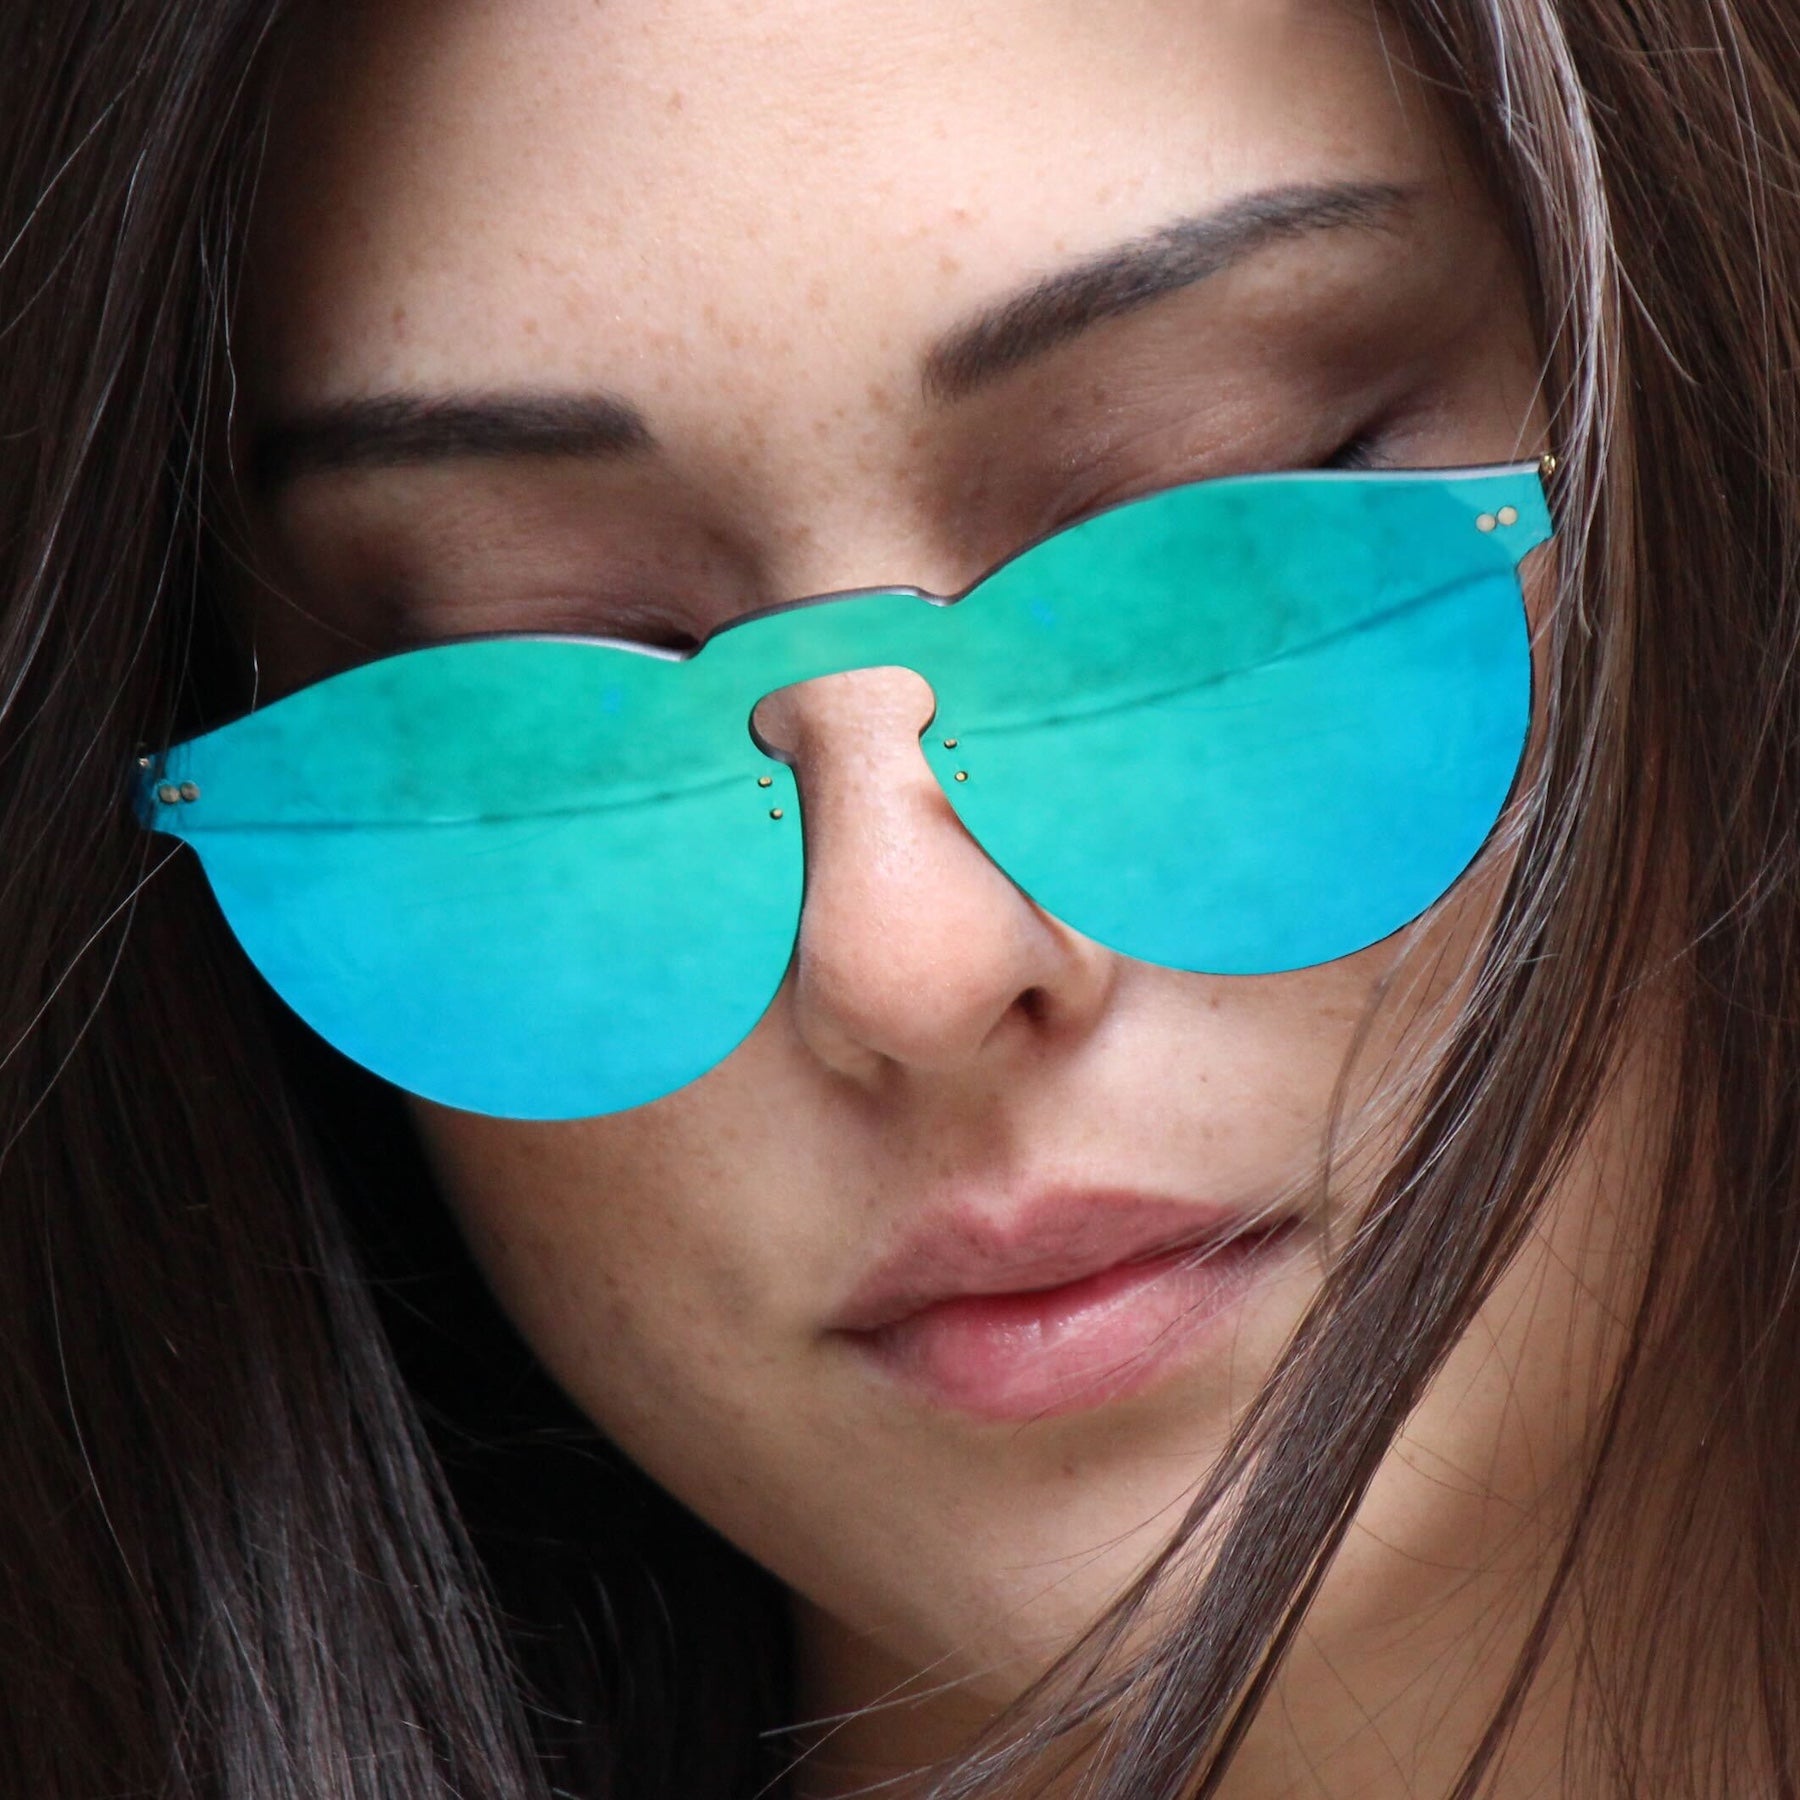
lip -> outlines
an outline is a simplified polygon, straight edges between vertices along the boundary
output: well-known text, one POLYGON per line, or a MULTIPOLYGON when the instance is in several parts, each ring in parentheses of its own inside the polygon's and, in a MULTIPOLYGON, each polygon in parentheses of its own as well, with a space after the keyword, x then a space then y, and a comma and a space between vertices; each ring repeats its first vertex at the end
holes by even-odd
POLYGON ((1129 1193, 1084 1191, 1046 1194, 1007 1219, 969 1208, 929 1217, 871 1272, 829 1324, 868 1362, 930 1404, 990 1420, 1018 1420, 1088 1408, 1141 1390, 1227 1317, 1251 1286, 1284 1258, 1299 1221, 1129 1193))

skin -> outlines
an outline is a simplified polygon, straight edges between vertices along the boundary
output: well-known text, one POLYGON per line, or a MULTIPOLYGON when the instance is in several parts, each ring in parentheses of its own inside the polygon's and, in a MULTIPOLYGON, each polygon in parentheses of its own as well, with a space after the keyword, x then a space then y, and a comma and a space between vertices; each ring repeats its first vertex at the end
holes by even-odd
MULTIPOLYGON (((1186 478, 1360 456, 1397 467, 1502 461, 1543 448, 1533 348, 1517 268, 1443 118, 1361 8, 1264 0, 998 0, 975 11, 925 0, 394 1, 322 16, 301 39, 280 94, 239 341, 244 440, 354 399, 506 393, 619 396, 643 414, 658 447, 625 455, 371 455, 356 467, 300 462, 249 493, 259 585, 245 605, 262 681, 281 689, 397 645, 481 631, 635 631, 679 643, 751 605, 884 580, 953 591, 1023 542, 1089 509, 1186 478), (1266 245, 1231 270, 1081 331, 952 398, 925 379, 932 346, 1034 282, 1250 191, 1346 180, 1405 190, 1381 218, 1266 245)), ((522 1125, 416 1104, 418 1124, 473 1251, 521 1331, 575 1400, 660 1482, 779 1576, 793 1594, 808 1716, 864 1713, 825 1737, 802 1782, 820 1796, 951 1751, 1087 1623, 1161 1542, 1320 1281, 1321 1248, 1362 1206, 1394 1121, 1376 1109, 1430 1053, 1495 893, 1496 866, 1464 882, 1417 930, 1328 967, 1254 980, 1204 979, 1119 958, 1034 908, 960 828, 916 748, 929 703, 916 676, 882 670, 815 683, 767 703, 761 724, 795 754, 804 793, 809 890, 791 975, 749 1040, 699 1082, 646 1108, 585 1122, 522 1125), (1296 1247, 1214 1341, 1126 1399, 1000 1426, 931 1406, 873 1372, 826 1325, 908 1222, 953 1199, 999 1215, 1054 1187, 1110 1188, 1297 1215, 1296 1247), (1334 1096, 1362 1031, 1348 1086, 1350 1158, 1325 1209, 1316 1178, 1334 1096)), ((1442 1792, 1497 1695, 1611 1351, 1607 1300, 1621 1281, 1620 1164, 1634 1125, 1626 1089, 1386 1465, 1227 1790, 1234 1797, 1442 1792)), ((1551 1679, 1501 1792, 1555 1792, 1554 1733, 1568 1699, 1551 1679)))

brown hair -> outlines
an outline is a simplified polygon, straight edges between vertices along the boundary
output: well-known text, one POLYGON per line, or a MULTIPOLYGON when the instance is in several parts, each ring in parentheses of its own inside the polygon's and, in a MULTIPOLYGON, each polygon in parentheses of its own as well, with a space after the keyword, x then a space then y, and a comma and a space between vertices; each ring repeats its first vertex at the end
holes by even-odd
MULTIPOLYGON (((207 602, 208 451, 225 411, 230 288, 259 129, 259 77, 279 0, 71 0, 6 8, 0 24, 0 1030, 0 1586, 0 1790, 29 1794, 651 1796, 753 1794, 778 1771, 787 1646, 775 1584, 623 1464, 531 1367, 443 1221, 391 1099, 265 1004, 191 868, 133 827, 124 800, 129 759, 226 690, 207 602)), ((1511 213, 1536 297, 1557 448, 1564 582, 1553 623, 1542 755, 1521 815, 1519 855, 1475 981, 1380 1196, 1189 1520, 1213 1548, 1178 1626, 1121 1662, 1124 1629, 1164 1588, 1151 1576, 944 1787, 997 1793, 1108 1715, 1087 1792, 1139 1800, 1215 1792, 1395 1434, 1520 1243, 1640 1028, 1645 985, 1671 998, 1647 1276, 1559 1569, 1511 1690, 1456 1791, 1477 1792, 1553 1633, 1576 1631, 1592 1673, 1581 1779, 1623 1793, 1800 1792, 1800 1543, 1787 1518, 1800 1434, 1800 970, 1795 969, 1800 752, 1800 31, 1785 0, 1406 0, 1393 43, 1443 87, 1511 213), (1704 1432, 1655 1432, 1666 1399, 1704 1432)))

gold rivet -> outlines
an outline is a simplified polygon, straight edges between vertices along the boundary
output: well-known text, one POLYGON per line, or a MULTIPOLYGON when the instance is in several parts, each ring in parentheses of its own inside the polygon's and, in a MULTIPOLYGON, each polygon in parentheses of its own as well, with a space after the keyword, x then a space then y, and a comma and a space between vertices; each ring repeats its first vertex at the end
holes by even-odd
POLYGON ((772 784, 772 778, 766 775, 758 778, 757 785, 761 788, 768 789, 772 784))
POLYGON ((1519 515, 1517 509, 1510 505, 1501 507, 1497 514, 1498 523, 1502 526, 1510 527, 1518 522, 1519 515))
POLYGON ((179 789, 179 794, 182 801, 191 803, 199 799, 201 790, 197 784, 191 780, 181 783, 179 789))
POLYGON ((1495 530, 1498 522, 1494 514, 1482 513, 1476 520, 1477 529, 1484 533, 1490 533, 1495 530))
POLYGON ((1540 475, 1547 478, 1555 474, 1560 465, 1558 457, 1553 453, 1546 453, 1540 458, 1539 467, 1540 475))
POLYGON ((955 772, 954 779, 958 782, 967 782, 968 776, 966 771, 959 770, 955 772))
POLYGON ((769 815, 772 820, 779 820, 783 818, 784 814, 784 809, 777 807, 771 809, 769 815))
POLYGON ((164 783, 157 788, 157 799, 164 805, 176 805, 180 800, 181 796, 179 787, 171 783, 164 783))
POLYGON ((955 749, 958 745, 958 739, 951 737, 943 740, 943 744, 946 749, 955 749))

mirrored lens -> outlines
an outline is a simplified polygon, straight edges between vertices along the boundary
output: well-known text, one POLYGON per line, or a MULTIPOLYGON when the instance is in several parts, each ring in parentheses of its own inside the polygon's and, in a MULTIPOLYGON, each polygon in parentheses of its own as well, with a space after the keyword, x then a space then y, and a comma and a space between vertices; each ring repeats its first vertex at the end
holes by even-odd
POLYGON ((415 1094, 467 1110, 524 1118, 572 1118, 627 1108, 682 1087, 727 1055, 753 1027, 778 987, 793 943, 804 863, 791 772, 760 755, 744 730, 745 707, 713 684, 703 658, 691 665, 580 641, 497 640, 447 645, 369 665, 308 689, 172 756, 161 786, 193 777, 201 798, 160 812, 193 840, 227 920, 266 980, 303 1019, 343 1053, 415 1094))
POLYGON ((1355 482, 1275 478, 1173 489, 1046 540, 961 601, 957 663, 941 675, 939 715, 927 747, 954 805, 987 852, 1047 911, 1116 951, 1178 968, 1237 976, 1283 971, 1334 960, 1385 938, 1425 910, 1454 883, 1493 829, 1516 774, 1530 718, 1530 652, 1514 561, 1547 525, 1496 493, 1381 477, 1355 482))

